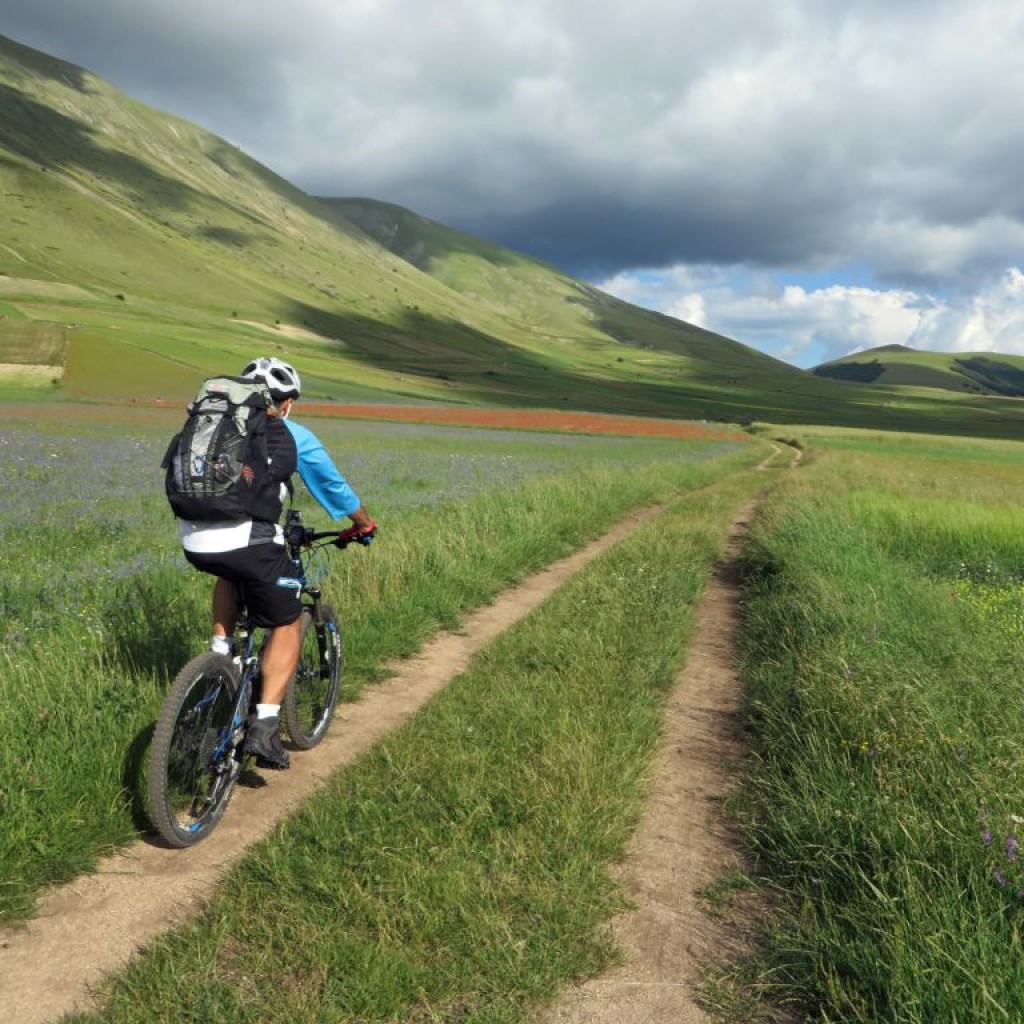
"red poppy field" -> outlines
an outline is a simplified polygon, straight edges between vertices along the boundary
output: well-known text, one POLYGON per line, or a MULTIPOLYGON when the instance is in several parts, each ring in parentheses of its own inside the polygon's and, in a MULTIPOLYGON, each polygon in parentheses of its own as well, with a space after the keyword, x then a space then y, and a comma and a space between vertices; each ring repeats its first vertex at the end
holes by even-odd
MULTIPOLYGON (((532 431, 661 438, 685 440, 749 440, 749 435, 735 428, 689 421, 595 413, 536 409, 327 403, 302 402, 301 415, 316 417, 532 431)), ((154 410, 180 414, 188 403, 160 400, 152 402, 106 403, 22 402, 4 404, 7 419, 46 421, 57 419, 67 421, 146 421, 154 410)))
POLYGON ((749 436, 739 431, 722 427, 713 427, 690 421, 594 413, 535 409, 505 409, 462 407, 355 404, 327 404, 303 403, 304 413, 318 416, 507 429, 690 439, 715 439, 746 440, 749 436))

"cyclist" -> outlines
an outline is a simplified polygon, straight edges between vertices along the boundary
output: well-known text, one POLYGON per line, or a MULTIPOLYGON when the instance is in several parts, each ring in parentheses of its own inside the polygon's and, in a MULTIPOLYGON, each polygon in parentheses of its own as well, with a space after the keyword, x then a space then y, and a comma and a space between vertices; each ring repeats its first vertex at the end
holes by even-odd
POLYGON ((288 418, 301 390, 299 375, 291 365, 275 357, 260 357, 246 364, 240 376, 267 384, 273 403, 268 411, 267 434, 268 461, 271 479, 281 485, 281 501, 274 520, 251 519, 224 523, 178 520, 179 535, 187 560, 196 568, 217 577, 212 600, 213 634, 211 648, 218 653, 233 654, 232 634, 236 612, 236 585, 244 585, 246 604, 256 624, 271 629, 262 659, 260 701, 250 717, 242 751, 255 755, 259 767, 282 769, 289 767, 289 757, 281 742, 279 731, 279 706, 299 661, 301 621, 300 585, 278 521, 291 476, 297 472, 314 498, 335 521, 347 516, 354 523, 344 534, 370 542, 378 528, 315 434, 288 418))

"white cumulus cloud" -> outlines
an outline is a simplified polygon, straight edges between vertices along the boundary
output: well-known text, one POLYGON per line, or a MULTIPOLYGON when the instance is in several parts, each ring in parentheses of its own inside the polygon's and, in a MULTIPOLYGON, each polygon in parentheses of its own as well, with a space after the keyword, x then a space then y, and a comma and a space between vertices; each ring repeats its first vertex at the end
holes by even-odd
POLYGON ((1010 268, 995 281, 970 294, 944 298, 923 291, 838 284, 811 287, 783 283, 771 274, 750 275, 743 271, 708 268, 677 267, 666 271, 623 272, 599 283, 599 287, 619 297, 737 339, 799 366, 810 367, 856 351, 894 344, 936 351, 995 351, 1024 354, 1024 273, 1017 267, 1010 268))

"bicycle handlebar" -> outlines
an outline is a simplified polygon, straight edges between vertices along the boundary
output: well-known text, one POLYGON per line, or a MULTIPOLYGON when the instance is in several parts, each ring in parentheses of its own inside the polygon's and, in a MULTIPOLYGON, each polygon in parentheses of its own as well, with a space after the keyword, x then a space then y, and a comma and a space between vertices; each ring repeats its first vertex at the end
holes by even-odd
POLYGON ((362 539, 367 536, 371 539, 373 534, 342 536, 346 531, 310 531, 307 539, 307 543, 313 543, 324 539, 333 538, 332 544, 339 548, 343 549, 351 544, 356 543, 368 544, 369 540, 362 539))
POLYGON ((365 546, 372 541, 376 533, 376 528, 363 534, 353 532, 353 528, 338 530, 317 531, 303 525, 297 513, 290 512, 285 531, 287 542, 295 555, 301 549, 308 549, 321 542, 328 541, 337 548, 344 549, 355 542, 365 546))

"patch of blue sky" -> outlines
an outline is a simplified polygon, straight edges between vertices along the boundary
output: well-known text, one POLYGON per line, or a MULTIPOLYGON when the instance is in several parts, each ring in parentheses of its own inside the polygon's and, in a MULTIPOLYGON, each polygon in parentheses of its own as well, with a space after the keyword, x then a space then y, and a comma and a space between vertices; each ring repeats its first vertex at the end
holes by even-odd
POLYGON ((922 316, 937 301, 933 295, 880 283, 865 264, 852 263, 841 266, 797 268, 759 268, 742 265, 682 265, 625 271, 598 285, 623 299, 722 334, 803 369, 853 351, 911 340, 922 316))

